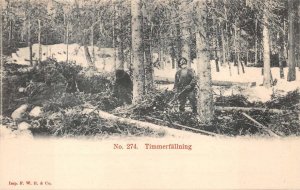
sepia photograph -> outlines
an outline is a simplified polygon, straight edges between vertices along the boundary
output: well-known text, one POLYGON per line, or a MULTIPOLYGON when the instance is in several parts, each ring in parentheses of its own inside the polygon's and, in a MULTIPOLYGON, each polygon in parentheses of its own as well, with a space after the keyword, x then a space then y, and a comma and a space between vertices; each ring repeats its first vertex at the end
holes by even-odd
POLYGON ((300 0, 7 0, 0 0, 1 10, 1 47, 0 180, 0 190, 21 189, 151 189, 300 189, 300 8, 300 0))

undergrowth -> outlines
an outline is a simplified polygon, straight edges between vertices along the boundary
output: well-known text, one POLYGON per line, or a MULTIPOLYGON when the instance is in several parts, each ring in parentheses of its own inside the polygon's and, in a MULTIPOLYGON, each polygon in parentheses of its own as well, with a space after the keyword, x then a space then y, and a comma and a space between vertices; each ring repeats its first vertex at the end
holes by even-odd
POLYGON ((57 136, 63 137, 70 136, 99 136, 104 137, 113 135, 122 136, 163 136, 164 134, 154 131, 148 128, 144 129, 138 128, 134 126, 129 126, 116 122, 107 121, 100 118, 96 111, 98 109, 105 111, 110 111, 121 105, 117 98, 112 96, 113 90, 113 83, 110 75, 100 74, 92 71, 90 75, 85 74, 91 71, 71 63, 58 63, 56 60, 49 60, 42 62, 39 66, 35 68, 13 64, 4 64, 4 87, 3 95, 5 104, 3 107, 3 113, 2 121, 4 125, 13 125, 12 128, 17 130, 17 124, 23 121, 27 122, 32 126, 30 129, 34 135, 57 136), (10 116, 12 112, 22 104, 28 104, 28 111, 23 115, 22 119, 16 123, 4 116, 10 116), (39 117, 35 118, 28 115, 29 111, 36 106, 41 106, 43 111, 39 117), (95 111, 91 113, 84 113, 85 108, 96 107, 95 111))
MULTIPOLYGON (((129 126, 115 122, 109 122, 100 118, 97 113, 97 109, 114 113, 120 116, 125 117, 142 120, 147 116, 159 119, 164 121, 167 126, 174 127, 174 123, 229 136, 252 135, 267 135, 263 131, 257 128, 256 124, 244 117, 240 111, 215 111, 214 118, 210 124, 204 124, 199 120, 197 116, 189 111, 179 113, 177 101, 171 102, 174 98, 175 94, 171 91, 161 91, 155 90, 146 94, 141 102, 135 105, 127 105, 120 107, 121 103, 112 95, 113 91, 113 83, 109 75, 98 74, 86 75, 87 70, 72 63, 59 63, 54 60, 47 60, 35 69, 27 66, 22 66, 14 64, 4 64, 3 91, 3 105, 2 105, 4 116, 10 116, 12 112, 22 104, 29 104, 29 110, 36 106, 41 106, 43 110, 43 114, 37 118, 30 117, 27 112, 23 119, 32 125, 31 131, 37 135, 70 136, 110 136, 114 135, 129 136, 163 136, 163 135, 149 129, 141 129, 134 126, 129 126), (88 114, 83 111, 88 107, 92 107, 96 108, 94 112, 88 114)), ((240 95, 224 96, 216 97, 214 104, 218 106, 245 107, 249 108, 254 107, 265 108, 265 111, 251 111, 247 113, 258 122, 267 127, 279 135, 283 136, 300 135, 299 111, 299 104, 300 96, 297 91, 293 91, 284 96, 275 93, 270 101, 265 103, 259 102, 251 102, 244 96, 240 95), (276 114, 268 112, 268 109, 275 109, 290 110, 290 114, 276 114)), ((4 117, 4 123, 14 123, 5 117, 4 117)))

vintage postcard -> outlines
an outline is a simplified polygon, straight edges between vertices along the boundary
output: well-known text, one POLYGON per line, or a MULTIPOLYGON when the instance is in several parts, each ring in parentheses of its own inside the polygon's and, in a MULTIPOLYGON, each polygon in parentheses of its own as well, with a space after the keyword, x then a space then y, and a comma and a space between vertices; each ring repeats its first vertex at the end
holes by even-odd
POLYGON ((81 0, 1 0, 1 67, 0 186, 1 190, 128 189, 300 189, 300 0, 81 0))

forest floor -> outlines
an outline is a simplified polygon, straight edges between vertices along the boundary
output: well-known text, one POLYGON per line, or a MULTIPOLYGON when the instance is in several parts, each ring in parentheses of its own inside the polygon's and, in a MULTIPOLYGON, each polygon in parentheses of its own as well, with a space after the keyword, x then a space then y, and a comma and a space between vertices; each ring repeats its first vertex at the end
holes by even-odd
MULTIPOLYGON (((98 64, 97 71, 91 71, 85 68, 83 49, 71 44, 70 60, 74 59, 76 64, 57 63, 64 60, 66 55, 62 49, 66 46, 59 44, 49 48, 55 60, 48 60, 43 62, 43 66, 37 70, 31 70, 26 60, 28 49, 22 48, 4 63, 3 97, 4 101, 2 121, 6 127, 1 127, 1 133, 11 137, 22 135, 29 136, 52 136, 67 137, 90 136, 103 138, 115 136, 142 136, 161 137, 167 134, 162 131, 157 131, 147 127, 143 128, 118 121, 113 121, 99 117, 98 110, 113 114, 122 118, 149 122, 178 129, 213 135, 238 136, 300 136, 299 109, 300 96, 297 90, 300 86, 300 81, 287 82, 285 78, 280 80, 278 68, 272 68, 273 79, 277 79, 277 83, 274 87, 267 89, 262 86, 261 68, 251 67, 245 67, 245 73, 237 74, 237 68, 232 65, 231 77, 228 66, 220 66, 220 72, 216 72, 214 61, 212 65, 212 80, 244 83, 249 82, 256 82, 254 86, 243 85, 213 86, 215 106, 220 108, 229 107, 238 107, 243 109, 232 109, 228 110, 216 109, 214 120, 209 124, 204 124, 188 110, 181 114, 176 103, 169 105, 169 101, 175 96, 171 90, 173 86, 172 81, 167 84, 156 83, 157 90, 147 95, 139 105, 133 106, 129 105, 121 106, 117 99, 112 96, 113 81, 112 83, 113 74, 109 70, 111 49, 96 50, 98 64), (68 93, 68 82, 72 81, 75 75, 78 93, 68 93), (86 108, 92 109, 91 113, 86 113, 86 108)), ((173 78, 177 70, 168 65, 161 69, 155 69, 154 73, 156 77, 173 78)), ((44 52, 44 61, 50 53, 44 52)), ((285 68, 285 76, 287 76, 287 68, 285 68)), ((300 76, 298 68, 296 76, 300 76)), ((195 69, 196 64, 191 64, 195 69)))

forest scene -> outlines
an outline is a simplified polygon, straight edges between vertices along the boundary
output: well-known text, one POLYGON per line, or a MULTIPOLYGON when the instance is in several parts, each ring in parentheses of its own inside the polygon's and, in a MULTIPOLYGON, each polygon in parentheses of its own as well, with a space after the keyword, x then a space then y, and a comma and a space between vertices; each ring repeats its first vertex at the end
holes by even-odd
POLYGON ((31 137, 79 137, 98 138, 121 137, 148 137, 159 138, 169 136, 179 137, 193 135, 206 135, 216 137, 235 137, 239 136, 273 138, 300 136, 300 0, 100 0, 3 0, 1 16, 1 117, 0 136, 14 138, 20 136, 31 137))

